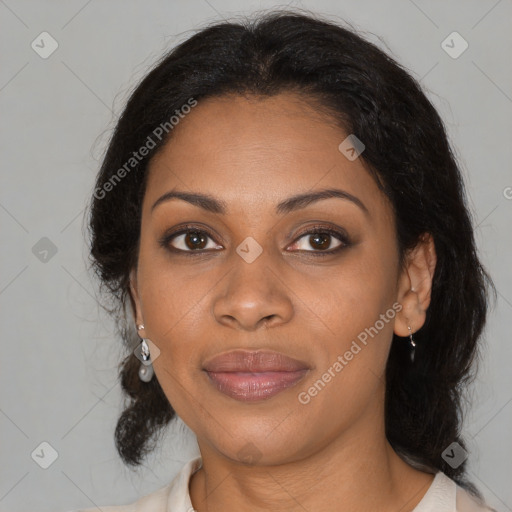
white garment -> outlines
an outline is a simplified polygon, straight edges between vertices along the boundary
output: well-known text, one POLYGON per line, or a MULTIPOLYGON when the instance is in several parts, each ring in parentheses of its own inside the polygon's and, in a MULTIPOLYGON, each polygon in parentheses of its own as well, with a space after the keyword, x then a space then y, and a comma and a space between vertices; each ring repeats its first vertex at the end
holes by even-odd
MULTIPOLYGON (((156 491, 128 505, 100 507, 102 512, 194 512, 189 493, 189 481, 194 472, 200 468, 202 460, 200 456, 185 464, 183 468, 170 483, 156 491)), ((459 486, 451 479, 442 472, 438 472, 435 476, 433 482, 420 502, 412 512, 485 512, 493 510, 478 504, 470 494, 459 486)), ((78 510, 73 512, 98 512, 98 507, 78 510)))

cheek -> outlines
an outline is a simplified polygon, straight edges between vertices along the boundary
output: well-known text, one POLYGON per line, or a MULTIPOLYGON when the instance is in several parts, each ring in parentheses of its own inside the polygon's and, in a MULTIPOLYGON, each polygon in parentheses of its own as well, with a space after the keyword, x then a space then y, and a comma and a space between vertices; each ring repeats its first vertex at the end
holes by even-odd
POLYGON ((394 307, 393 295, 390 291, 391 281, 388 272, 371 257, 367 259, 360 257, 358 263, 334 273, 323 293, 316 292, 316 302, 321 320, 315 326, 319 333, 323 333, 316 355, 316 368, 312 375, 297 391, 297 399, 303 407, 299 408, 304 422, 304 429, 318 429, 317 422, 321 423, 324 436, 333 435, 337 428, 353 424, 371 401, 378 405, 383 387, 386 363, 392 338, 394 321, 399 305, 394 307))
MULTIPOLYGON (((163 249, 156 249, 146 242, 146 247, 140 252, 138 268, 139 292, 141 300, 143 317, 151 335, 156 339, 166 342, 175 338, 175 331, 190 325, 199 320, 201 307, 204 307, 204 300, 214 281, 215 272, 203 271, 198 275, 197 265, 185 262, 173 262, 163 249)), ((202 322, 205 320, 203 315, 202 322)))
POLYGON ((342 398, 345 410, 358 409, 359 404, 366 403, 384 373, 394 328, 394 320, 401 307, 395 302, 396 274, 396 256, 393 248, 373 242, 365 242, 344 261, 343 265, 331 268, 327 283, 320 291, 312 285, 305 290, 304 296, 316 297, 314 309, 321 321, 318 322, 324 334, 316 370, 308 384, 320 381, 317 388, 321 390, 324 382, 328 381, 325 387, 330 389, 318 402, 318 406, 325 400, 331 402, 331 407, 342 398))
POLYGON ((178 396, 180 384, 197 366, 192 355, 197 354, 197 346, 201 343, 198 338, 199 328, 205 321, 203 296, 210 287, 204 279, 196 278, 195 286, 184 274, 167 262, 162 262, 160 257, 148 252, 148 256, 141 252, 138 269, 139 289, 141 308, 147 335, 160 350, 160 355, 153 365, 158 378, 168 397, 178 396))
POLYGON ((397 276, 395 270, 396 266, 393 253, 389 249, 387 254, 375 245, 368 243, 352 252, 339 266, 330 268, 321 287, 315 287, 313 282, 304 292, 304 296, 314 297, 312 304, 316 304, 320 312, 319 316, 324 320, 327 329, 332 332, 340 334, 345 339, 352 338, 366 328, 371 326, 392 306, 395 297, 397 276))
MULTIPOLYGON (((198 360, 201 345, 206 341, 202 338, 204 331, 199 328, 205 321, 205 315, 201 308, 201 298, 209 287, 201 289, 180 280, 179 274, 153 265, 150 270, 141 272, 144 276, 141 298, 147 335, 158 347, 160 351, 159 357, 153 363, 156 376, 170 404, 182 419, 188 424, 194 424, 207 404, 202 404, 201 399, 194 391, 197 385, 196 380, 199 373, 198 360), (190 418, 191 411, 196 411, 190 418)), ((206 417, 201 421, 207 421, 206 417)))

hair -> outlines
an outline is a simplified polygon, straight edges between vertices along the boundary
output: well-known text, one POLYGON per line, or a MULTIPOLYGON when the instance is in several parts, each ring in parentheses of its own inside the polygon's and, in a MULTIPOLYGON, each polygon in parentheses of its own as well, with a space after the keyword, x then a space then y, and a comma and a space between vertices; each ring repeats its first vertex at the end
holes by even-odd
POLYGON ((233 94, 266 97, 290 91, 300 94, 307 102, 318 104, 350 134, 355 134, 366 146, 361 158, 392 206, 395 215, 400 266, 425 233, 433 235, 437 258, 430 303, 424 325, 414 336, 417 345, 414 365, 409 360, 409 348, 403 337, 394 334, 386 369, 385 425, 387 438, 395 451, 411 464, 433 473, 440 470, 476 495, 480 494, 466 478, 464 463, 455 468, 443 461, 442 452, 454 441, 465 447, 462 435, 464 391, 475 376, 480 337, 487 317, 490 288, 496 294, 493 282, 479 261, 463 180, 440 117, 418 83, 399 63, 354 31, 309 13, 273 11, 253 19, 215 24, 202 29, 163 56, 132 93, 118 121, 98 173, 89 216, 92 267, 114 305, 110 312, 117 318, 119 332, 130 351, 119 367, 121 383, 127 402, 116 426, 115 439, 117 450, 125 463, 136 467, 151 450, 158 433, 176 416, 156 377, 145 383, 138 378, 139 361, 131 352, 138 341, 132 321, 133 301, 129 289, 129 273, 137 264, 142 204, 149 161, 172 136, 172 125, 161 138, 158 126, 169 126, 169 119, 188 102, 233 94), (134 159, 134 153, 151 139, 153 147, 145 158, 134 159))

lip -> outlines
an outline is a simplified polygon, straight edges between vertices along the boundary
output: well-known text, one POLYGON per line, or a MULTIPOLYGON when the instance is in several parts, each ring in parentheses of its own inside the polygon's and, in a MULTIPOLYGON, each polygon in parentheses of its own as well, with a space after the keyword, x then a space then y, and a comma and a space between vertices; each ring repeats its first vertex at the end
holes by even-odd
POLYGON ((217 390, 226 395, 239 401, 251 402, 268 399, 289 388, 297 384, 309 370, 303 369, 304 370, 281 372, 260 372, 256 373, 244 372, 207 372, 210 381, 217 390))
POLYGON ((215 357, 204 364, 203 370, 207 373, 210 383, 220 392, 234 399, 241 401, 255 401, 268 399, 297 384, 311 368, 305 362, 294 359, 274 351, 253 351, 235 350, 215 357))
POLYGON ((204 363, 203 369, 209 372, 249 372, 253 373, 262 372, 292 372, 306 369, 310 369, 309 365, 302 361, 287 356, 278 352, 266 350, 253 351, 243 350, 235 350, 218 355, 204 363))

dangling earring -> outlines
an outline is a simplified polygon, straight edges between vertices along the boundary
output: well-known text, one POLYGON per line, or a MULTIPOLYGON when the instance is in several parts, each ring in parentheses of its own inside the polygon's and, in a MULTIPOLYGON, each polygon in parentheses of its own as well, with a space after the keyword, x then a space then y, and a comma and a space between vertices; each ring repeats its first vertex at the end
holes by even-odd
MULTIPOLYGON (((142 338, 141 347, 141 363, 138 374, 140 379, 144 382, 149 382, 153 378, 154 372, 153 366, 151 362, 150 353, 149 347, 145 338, 142 338)), ((144 325, 142 324, 137 326, 137 330, 144 329, 144 325)))
POLYGON ((415 350, 416 344, 414 340, 413 340, 411 327, 409 326, 408 325, 410 342, 412 348, 410 354, 411 362, 414 362, 415 354, 415 350))

